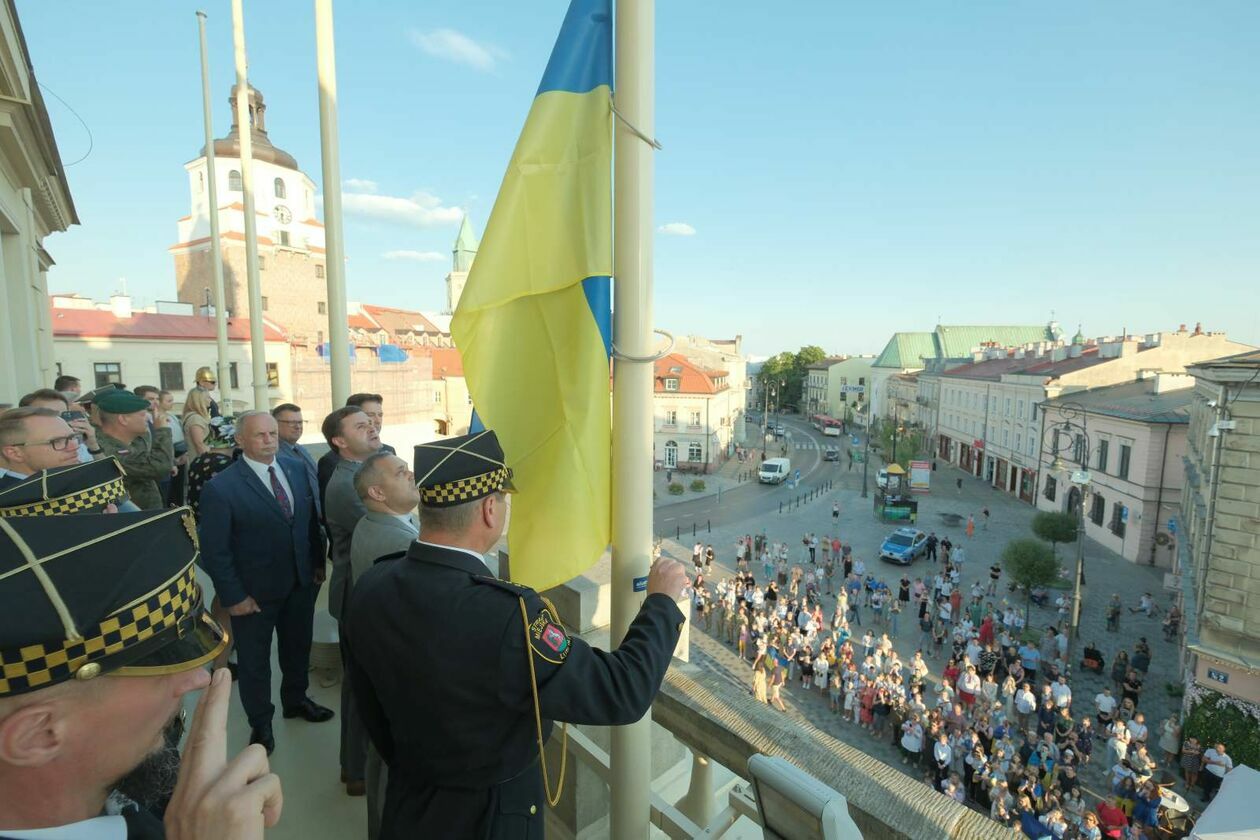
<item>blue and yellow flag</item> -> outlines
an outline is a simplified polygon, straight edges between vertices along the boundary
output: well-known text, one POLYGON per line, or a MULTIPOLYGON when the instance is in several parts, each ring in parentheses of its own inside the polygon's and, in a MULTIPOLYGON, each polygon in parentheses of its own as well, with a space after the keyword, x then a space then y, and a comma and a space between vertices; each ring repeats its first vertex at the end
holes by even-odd
POLYGON ((611 334, 610 278, 612 271, 612 27, 611 0, 572 0, 501 187, 451 326, 477 415, 500 439, 516 484, 508 537, 512 580, 543 590, 580 574, 598 559, 610 540, 611 429, 609 365, 611 334))

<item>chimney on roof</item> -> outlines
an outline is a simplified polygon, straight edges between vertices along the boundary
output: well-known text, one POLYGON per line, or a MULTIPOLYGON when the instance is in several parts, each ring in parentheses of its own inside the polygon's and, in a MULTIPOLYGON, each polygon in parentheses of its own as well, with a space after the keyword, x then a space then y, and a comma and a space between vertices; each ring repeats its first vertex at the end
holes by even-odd
POLYGON ((1185 323, 1181 323, 1177 331, 1183 333, 1187 331, 1187 327, 1185 323))
POLYGON ((1201 322, 1196 322, 1193 334, 1194 336, 1198 336, 1203 335, 1203 331, 1201 326, 1201 322))
POLYGON ((1072 344, 1068 350, 1068 354, 1070 358, 1080 358, 1083 347, 1079 344, 1072 344))
POLYGON ((1062 361, 1068 357, 1068 348, 1064 346, 1060 345, 1052 348, 1050 355, 1050 361, 1055 362, 1062 361))
POLYGON ((1171 391, 1194 387, 1195 379, 1191 374, 1171 372, 1159 372, 1154 375, 1153 394, 1160 394, 1171 391))
POLYGON ((1019 347, 1021 348, 1016 349, 1014 355, 1014 359, 1024 359, 1026 355, 1026 351, 1023 347, 1019 347))
POLYGON ((130 319, 133 314, 131 297, 125 294, 115 294, 110 297, 110 310, 116 318, 123 319, 130 319))

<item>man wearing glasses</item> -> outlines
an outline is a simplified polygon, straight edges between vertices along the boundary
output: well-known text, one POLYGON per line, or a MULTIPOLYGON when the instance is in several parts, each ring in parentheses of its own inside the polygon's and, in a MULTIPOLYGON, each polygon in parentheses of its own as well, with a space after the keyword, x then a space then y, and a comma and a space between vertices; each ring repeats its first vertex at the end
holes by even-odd
MULTIPOLYGON (((278 425, 279 445, 279 455, 297 460, 304 466, 312 486, 318 488, 317 465, 316 461, 306 448, 298 442, 304 431, 305 424, 300 407, 290 402, 276 407, 271 412, 278 425)), ((322 522, 322 507, 320 494, 316 492, 316 501, 317 513, 322 522)))
POLYGON ((142 509, 159 509, 165 506, 158 482, 169 477, 174 465, 173 443, 168 414, 151 410, 149 401, 129 391, 115 389, 100 395, 94 401, 100 420, 99 444, 106 456, 116 457, 126 471, 125 485, 132 501, 142 509))
POLYGON ((55 410, 43 407, 29 406, 9 410, 0 415, 0 487, 10 486, 40 470, 71 465, 79 462, 78 451, 81 438, 55 410))

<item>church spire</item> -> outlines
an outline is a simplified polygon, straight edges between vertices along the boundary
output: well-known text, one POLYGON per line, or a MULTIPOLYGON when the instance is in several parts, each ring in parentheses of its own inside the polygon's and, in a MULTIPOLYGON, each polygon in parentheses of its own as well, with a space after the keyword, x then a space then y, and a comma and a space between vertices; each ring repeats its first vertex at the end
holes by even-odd
POLYGON ((465 213, 453 249, 453 272, 469 272, 479 246, 479 241, 473 232, 469 217, 465 213))

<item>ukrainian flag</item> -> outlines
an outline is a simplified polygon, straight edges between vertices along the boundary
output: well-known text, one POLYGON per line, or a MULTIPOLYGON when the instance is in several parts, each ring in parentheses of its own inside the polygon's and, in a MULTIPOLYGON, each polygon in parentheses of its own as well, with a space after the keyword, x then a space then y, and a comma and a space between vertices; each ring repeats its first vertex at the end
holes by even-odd
POLYGON ((499 192, 450 329, 461 353, 472 400, 485 426, 495 430, 514 473, 515 494, 509 533, 511 579, 541 590, 574 577, 595 563, 610 541, 611 481, 610 379, 612 238, 612 27, 611 0, 572 0, 499 192))

